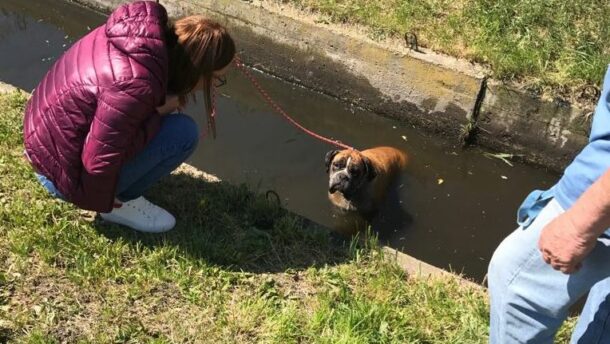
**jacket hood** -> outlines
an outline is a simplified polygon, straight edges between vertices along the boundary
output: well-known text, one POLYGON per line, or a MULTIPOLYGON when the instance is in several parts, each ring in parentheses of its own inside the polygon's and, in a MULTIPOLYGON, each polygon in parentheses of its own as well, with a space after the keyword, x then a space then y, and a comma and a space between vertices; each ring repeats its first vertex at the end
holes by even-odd
POLYGON ((165 31, 167 27, 168 19, 166 9, 161 5, 152 1, 140 1, 119 6, 109 17, 106 23, 105 31, 109 41, 119 50, 125 53, 137 61, 139 55, 155 56, 160 51, 165 50, 165 31))

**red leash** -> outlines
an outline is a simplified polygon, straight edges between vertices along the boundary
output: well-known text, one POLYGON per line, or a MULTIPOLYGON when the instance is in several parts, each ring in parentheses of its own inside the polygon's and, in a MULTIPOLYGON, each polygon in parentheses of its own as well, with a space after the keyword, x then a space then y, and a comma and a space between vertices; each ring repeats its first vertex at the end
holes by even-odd
MULTIPOLYGON (((330 139, 320 135, 304 127, 297 122, 278 105, 245 66, 238 57, 235 57, 235 64, 242 74, 249 80, 258 91, 266 102, 277 112, 283 116, 288 121, 296 127, 311 136, 322 141, 341 148, 354 150, 354 148, 339 141, 330 139)), ((212 118, 214 118, 216 113, 215 102, 215 97, 216 93, 214 88, 212 97, 213 101, 213 107, 212 118)))

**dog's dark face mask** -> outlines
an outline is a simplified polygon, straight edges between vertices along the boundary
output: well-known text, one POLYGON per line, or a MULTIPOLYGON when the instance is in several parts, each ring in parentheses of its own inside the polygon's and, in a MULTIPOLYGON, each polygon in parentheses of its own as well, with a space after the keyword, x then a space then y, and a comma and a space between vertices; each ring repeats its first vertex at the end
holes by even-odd
POLYGON ((326 154, 326 161, 327 173, 329 173, 329 193, 341 192, 348 199, 354 195, 364 186, 374 178, 376 174, 368 158, 355 151, 348 150, 342 151, 331 151, 326 154))

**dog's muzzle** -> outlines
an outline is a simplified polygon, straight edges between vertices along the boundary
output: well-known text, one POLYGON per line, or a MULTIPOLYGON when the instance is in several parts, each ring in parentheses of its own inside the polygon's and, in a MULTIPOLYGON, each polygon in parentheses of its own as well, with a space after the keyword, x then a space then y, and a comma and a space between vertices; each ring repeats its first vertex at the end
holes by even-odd
POLYGON ((334 185, 330 185, 329 189, 329 193, 333 194, 339 190, 339 184, 332 184, 334 185))
POLYGON ((333 194, 338 191, 343 192, 344 192, 348 189, 349 185, 349 176, 344 173, 339 172, 334 175, 330 178, 329 187, 329 193, 333 194))

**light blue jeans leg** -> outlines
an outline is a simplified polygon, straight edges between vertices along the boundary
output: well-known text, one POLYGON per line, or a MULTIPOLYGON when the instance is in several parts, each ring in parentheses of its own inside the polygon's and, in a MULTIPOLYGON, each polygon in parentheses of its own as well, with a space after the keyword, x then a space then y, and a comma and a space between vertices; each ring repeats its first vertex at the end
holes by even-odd
POLYGON ((488 275, 488 281, 491 306, 490 343, 495 344, 526 343, 552 343, 556 332, 568 314, 569 307, 590 290, 592 286, 610 276, 610 248, 600 242, 583 263, 582 269, 570 276, 557 271, 544 262, 537 246, 541 230, 553 219, 565 211, 555 200, 551 200, 530 225, 526 228, 520 227, 506 238, 497 248, 491 260, 488 275))
POLYGON ((589 293, 586 303, 573 334, 571 341, 572 344, 606 344, 610 343, 610 277, 596 283, 589 293))
POLYGON ((53 182, 43 175, 36 173, 35 174, 35 175, 38 180, 41 184, 49 193, 52 197, 60 199, 64 199, 63 195, 58 191, 53 183, 53 182))

